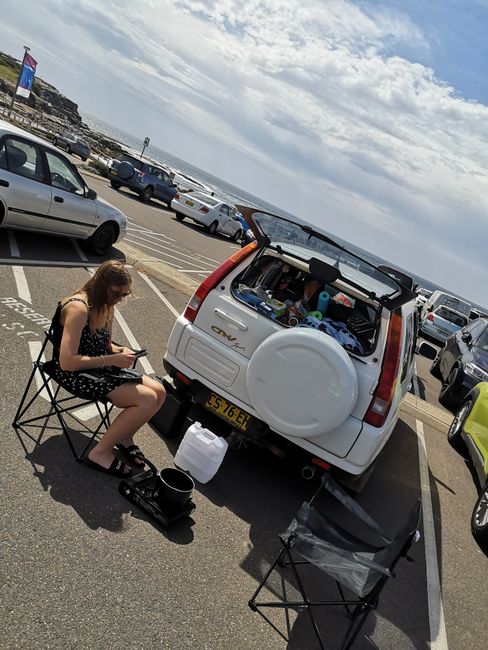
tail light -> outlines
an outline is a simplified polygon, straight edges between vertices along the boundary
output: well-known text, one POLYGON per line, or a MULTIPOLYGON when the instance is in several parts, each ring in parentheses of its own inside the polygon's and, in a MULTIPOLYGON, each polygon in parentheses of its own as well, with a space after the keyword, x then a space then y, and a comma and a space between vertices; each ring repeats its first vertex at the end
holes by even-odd
POLYGON ((400 361, 401 345, 402 318, 398 313, 393 313, 389 325, 383 363, 377 387, 364 419, 365 422, 376 427, 381 427, 385 422, 391 407, 396 386, 400 361))
POLYGON ((209 212, 209 208, 204 206, 200 208, 200 211, 205 214, 209 212))
POLYGON ((427 317, 427 321, 428 320, 432 322, 434 322, 434 315, 433 313, 429 313, 427 317))
POLYGON ((175 199, 178 200, 179 200, 180 197, 179 192, 176 192, 175 199))
POLYGON ((137 173, 140 178, 144 177, 145 173, 144 171, 137 170, 137 173))
POLYGON ((197 289, 188 303, 183 316, 192 323, 195 319, 197 314, 205 298, 217 285, 225 277, 234 269, 257 248, 257 242, 252 242, 245 247, 239 250, 226 260, 207 277, 197 289))

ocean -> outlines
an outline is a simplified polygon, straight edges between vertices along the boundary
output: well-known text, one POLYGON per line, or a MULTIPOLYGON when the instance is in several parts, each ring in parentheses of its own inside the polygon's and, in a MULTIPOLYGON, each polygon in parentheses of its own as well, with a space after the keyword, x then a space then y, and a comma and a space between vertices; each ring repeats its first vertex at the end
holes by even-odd
MULTIPOLYGON (((298 221, 303 221, 295 216, 272 204, 214 176, 165 151, 151 143, 147 153, 150 158, 170 167, 184 175, 201 182, 230 203, 247 205, 259 208, 298 221)), ((449 289, 439 286, 429 280, 418 275, 412 270, 402 268, 393 261, 383 259, 338 237, 333 233, 326 233, 333 239, 339 242, 352 252, 374 264, 384 264, 402 271, 413 277, 418 286, 433 291, 439 289, 465 299, 449 289)), ((101 132, 132 149, 138 151, 142 150, 142 141, 129 133, 115 127, 89 114, 81 113, 84 123, 92 129, 101 132)), ((487 307, 472 303, 475 307, 487 312, 487 307)))

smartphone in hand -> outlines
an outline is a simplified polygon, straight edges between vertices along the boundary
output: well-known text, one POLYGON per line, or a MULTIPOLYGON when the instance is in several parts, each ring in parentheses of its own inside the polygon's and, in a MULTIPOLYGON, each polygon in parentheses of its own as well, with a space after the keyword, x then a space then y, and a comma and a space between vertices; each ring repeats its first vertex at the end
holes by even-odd
POLYGON ((139 350, 134 350, 134 356, 137 358, 147 356, 147 349, 143 349, 139 350))

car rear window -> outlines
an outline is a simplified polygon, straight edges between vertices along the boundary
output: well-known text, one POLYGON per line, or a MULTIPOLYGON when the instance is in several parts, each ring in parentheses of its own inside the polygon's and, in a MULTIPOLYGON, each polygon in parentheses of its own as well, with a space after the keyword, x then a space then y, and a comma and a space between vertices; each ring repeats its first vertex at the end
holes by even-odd
POLYGON ((451 310, 444 307, 440 307, 435 313, 442 318, 460 327, 464 327, 467 323, 467 318, 460 314, 458 314, 451 310))
POLYGON ((120 162, 128 162, 133 165, 133 167, 141 171, 143 166, 143 162, 134 157, 131 156, 126 154, 122 154, 116 159, 120 162))
POLYGON ((207 195, 202 194, 195 192, 191 192, 191 196, 199 201, 204 203, 209 206, 213 207, 217 205, 220 201, 219 201, 212 197, 207 195))

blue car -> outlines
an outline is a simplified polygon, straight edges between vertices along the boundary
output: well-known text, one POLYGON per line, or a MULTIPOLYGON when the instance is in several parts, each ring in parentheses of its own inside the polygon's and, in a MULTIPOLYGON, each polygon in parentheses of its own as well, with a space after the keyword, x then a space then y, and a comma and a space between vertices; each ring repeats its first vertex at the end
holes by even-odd
POLYGON ((468 317, 459 312, 446 306, 440 306, 432 312, 429 312, 427 316, 423 318, 420 324, 420 332, 425 335, 429 336, 443 344, 450 336, 458 331, 468 323, 468 317))
POLYGON ((142 201, 147 202, 154 198, 162 201, 170 208, 171 202, 177 194, 176 184, 173 181, 168 172, 160 167, 131 155, 124 153, 112 162, 109 172, 110 185, 117 190, 121 187, 125 187, 139 194, 142 201))

